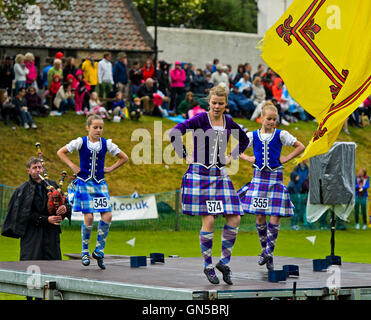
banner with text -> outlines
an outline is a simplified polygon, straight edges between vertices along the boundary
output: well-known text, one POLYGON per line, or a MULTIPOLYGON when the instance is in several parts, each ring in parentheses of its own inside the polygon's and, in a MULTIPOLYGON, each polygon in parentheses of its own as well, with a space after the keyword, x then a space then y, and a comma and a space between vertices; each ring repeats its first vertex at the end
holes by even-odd
MULTIPOLYGON (((145 196, 138 198, 116 197, 114 196, 110 197, 112 209, 112 221, 138 220, 149 219, 158 219, 158 214, 155 195, 145 196)), ((83 221, 83 214, 79 212, 72 212, 72 221, 83 221)), ((100 221, 100 213, 94 213, 94 221, 100 221)), ((100 204, 101 198, 99 198, 97 204, 98 205, 104 205, 104 201, 100 204)))

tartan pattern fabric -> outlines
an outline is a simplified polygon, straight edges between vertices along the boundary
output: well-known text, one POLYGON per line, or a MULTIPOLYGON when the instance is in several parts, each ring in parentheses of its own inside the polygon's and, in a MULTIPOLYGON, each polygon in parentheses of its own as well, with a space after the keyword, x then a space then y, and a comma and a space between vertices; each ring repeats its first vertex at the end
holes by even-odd
POLYGON ((258 235, 262 250, 259 260, 261 262, 264 257, 264 255, 263 255, 265 251, 267 243, 267 224, 266 222, 262 224, 260 224, 256 223, 256 228, 258 232, 258 235))
POLYGON ((82 256, 87 255, 89 255, 89 243, 93 225, 89 226, 85 226, 84 221, 81 225, 81 229, 82 247, 82 256))
POLYGON ((102 220, 100 220, 98 226, 97 235, 97 239, 95 252, 98 253, 99 256, 102 257, 104 256, 104 250, 109 230, 110 224, 111 223, 107 223, 102 220))
POLYGON ((78 180, 75 186, 75 191, 73 199, 73 205, 72 210, 75 212, 89 213, 102 212, 108 212, 112 211, 111 206, 109 199, 109 192, 107 184, 104 180, 98 183, 91 179, 86 182, 79 179, 78 180), (94 198, 107 198, 109 203, 108 208, 102 208, 94 209, 94 198))
POLYGON ((225 168, 220 169, 216 167, 213 167, 208 169, 200 165, 191 164, 184 175, 182 181, 181 189, 182 199, 182 210, 183 214, 192 215, 237 215, 244 215, 239 198, 227 173, 225 168), (214 213, 209 213, 206 201, 221 201, 223 205, 222 212, 214 213))
POLYGON ((253 214, 289 217, 294 215, 294 206, 291 201, 287 188, 283 184, 283 174, 282 170, 270 171, 262 171, 255 169, 252 181, 241 188, 237 192, 240 198, 242 207, 245 213, 253 214), (268 199, 268 208, 264 210, 253 205, 257 203, 255 202, 254 198, 264 198, 268 199))
POLYGON ((267 232, 267 244, 265 252, 265 255, 269 257, 272 257, 278 235, 279 229, 280 229, 280 225, 275 225, 270 222, 268 223, 267 232))
POLYGON ((207 268, 212 268, 212 255, 213 237, 214 233, 212 232, 203 231, 201 230, 199 235, 201 251, 202 255, 204 259, 204 267, 207 268))
POLYGON ((232 255, 232 251, 238 232, 238 228, 233 227, 226 224, 225 224, 223 229, 222 236, 222 250, 220 262, 225 265, 228 266, 230 265, 231 255, 232 255))

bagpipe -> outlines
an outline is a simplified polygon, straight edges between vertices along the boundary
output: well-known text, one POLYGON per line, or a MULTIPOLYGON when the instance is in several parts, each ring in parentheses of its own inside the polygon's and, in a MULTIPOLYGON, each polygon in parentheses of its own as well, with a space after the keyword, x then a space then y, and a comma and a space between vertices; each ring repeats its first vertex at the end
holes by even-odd
POLYGON ((48 191, 48 195, 47 208, 50 215, 57 215, 56 212, 60 206, 65 205, 67 209, 66 213, 61 215, 63 221, 66 217, 69 221, 69 224, 71 224, 71 217, 72 211, 70 206, 67 200, 67 195, 62 190, 65 178, 67 175, 66 171, 61 172, 61 176, 57 189, 48 182, 48 176, 44 162, 43 154, 41 150, 41 146, 38 141, 35 145, 37 149, 39 159, 42 165, 43 169, 43 175, 38 175, 41 179, 46 185, 48 191))

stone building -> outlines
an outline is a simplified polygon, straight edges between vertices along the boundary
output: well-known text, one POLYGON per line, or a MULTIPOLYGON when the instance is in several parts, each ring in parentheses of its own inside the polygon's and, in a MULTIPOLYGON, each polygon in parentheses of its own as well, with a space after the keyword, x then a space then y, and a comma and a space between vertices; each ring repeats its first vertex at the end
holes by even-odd
POLYGON ((67 57, 76 57, 76 66, 80 65, 89 52, 94 52, 95 58, 99 61, 103 56, 103 52, 108 51, 112 53, 113 63, 118 53, 123 51, 127 53, 129 68, 134 60, 138 60, 143 63, 147 57, 153 57, 153 40, 146 27, 138 11, 131 0, 71 0, 71 6, 69 10, 58 11, 56 6, 45 0, 41 0, 37 6, 31 6, 27 8, 27 12, 17 21, 7 21, 4 16, 0 14, 0 60, 9 55, 13 57, 19 53, 25 53, 30 52, 34 54, 36 67, 39 72, 48 64, 48 58, 54 58, 56 53, 60 51, 67 57))

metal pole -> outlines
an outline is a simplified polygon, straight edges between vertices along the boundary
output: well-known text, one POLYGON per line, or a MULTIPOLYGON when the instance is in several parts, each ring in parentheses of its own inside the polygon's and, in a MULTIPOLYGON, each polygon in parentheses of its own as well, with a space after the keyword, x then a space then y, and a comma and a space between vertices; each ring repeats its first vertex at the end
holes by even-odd
POLYGON ((335 230, 336 224, 335 213, 334 206, 332 206, 331 213, 331 253, 332 257, 334 255, 335 243, 335 230))
POLYGON ((156 70, 158 55, 157 38, 158 17, 158 0, 155 0, 154 13, 154 66, 155 70, 156 70))

